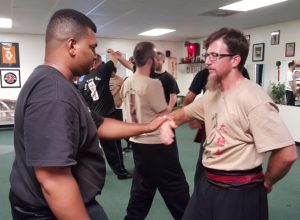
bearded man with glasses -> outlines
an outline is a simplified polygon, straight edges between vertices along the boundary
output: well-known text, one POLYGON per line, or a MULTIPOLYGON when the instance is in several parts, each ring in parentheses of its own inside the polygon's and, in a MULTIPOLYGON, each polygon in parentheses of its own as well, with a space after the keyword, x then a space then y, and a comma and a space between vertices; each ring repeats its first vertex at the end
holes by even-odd
POLYGON ((172 129, 182 124, 193 120, 204 121, 207 137, 204 145, 203 162, 205 173, 197 183, 194 192, 183 216, 183 220, 199 219, 204 220, 238 220, 242 219, 253 220, 268 220, 268 214, 267 193, 271 192, 273 185, 287 174, 293 163, 297 158, 297 152, 295 143, 279 115, 278 109, 276 105, 260 86, 253 82, 244 78, 241 73, 248 55, 249 45, 243 34, 238 30, 223 28, 207 37, 206 46, 205 62, 209 71, 207 90, 203 97, 184 107, 170 114, 173 120, 165 122, 161 127, 161 137, 166 145, 173 141, 172 129), (261 170, 264 156, 267 151, 271 151, 266 171, 261 170))

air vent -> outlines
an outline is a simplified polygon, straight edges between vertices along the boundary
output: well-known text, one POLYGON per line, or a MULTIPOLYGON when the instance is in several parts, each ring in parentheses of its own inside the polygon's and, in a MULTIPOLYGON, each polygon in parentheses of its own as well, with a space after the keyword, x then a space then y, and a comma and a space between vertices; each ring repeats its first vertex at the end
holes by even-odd
POLYGON ((216 10, 210 11, 200 14, 198 15, 200 16, 204 16, 219 17, 224 17, 231 16, 231 15, 239 13, 238 11, 225 10, 217 9, 216 10))

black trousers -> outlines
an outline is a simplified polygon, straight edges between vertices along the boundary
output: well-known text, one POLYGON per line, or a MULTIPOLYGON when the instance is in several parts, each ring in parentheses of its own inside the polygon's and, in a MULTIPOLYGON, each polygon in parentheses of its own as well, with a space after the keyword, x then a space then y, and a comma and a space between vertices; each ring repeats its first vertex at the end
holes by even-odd
POLYGON ((179 161, 178 151, 176 143, 175 141, 171 146, 166 146, 162 144, 146 144, 132 143, 133 155, 135 166, 132 183, 130 198, 127 209, 127 214, 125 219, 136 220, 140 220, 145 219, 150 209, 157 188, 158 189, 174 219, 181 219, 190 197, 189 194, 189 187, 179 161))
MULTIPOLYGON (((112 116, 113 118, 118 120, 123 121, 123 114, 122 109, 116 109, 116 110, 113 114, 112 116)), ((116 142, 118 149, 121 149, 122 161, 123 161, 122 147, 121 140, 122 139, 117 139, 116 142)))
MULTIPOLYGON (((115 173, 121 172, 125 169, 124 164, 122 150, 121 140, 117 140, 105 139, 101 138, 100 141, 102 147, 106 157, 107 161, 109 165, 115 173)), ((120 109, 116 109, 116 111, 112 113, 109 117, 114 119, 121 120, 122 120, 122 110, 120 109)))
POLYGON ((198 182, 193 194, 182 219, 185 220, 199 220, 197 219, 206 220, 268 220, 268 213, 267 194, 264 187, 262 182, 256 185, 257 186, 247 189, 241 190, 237 190, 225 189, 218 186, 212 184, 207 181, 206 175, 202 175, 200 181, 198 182))
POLYGON ((196 188, 197 184, 200 180, 201 177, 204 173, 205 168, 204 167, 202 162, 204 150, 205 138, 206 140, 206 134, 203 134, 200 145, 199 154, 196 166, 196 170, 194 176, 194 189, 196 188))
POLYGON ((286 90, 286 95, 287 105, 294 106, 295 106, 295 96, 292 91, 286 90))

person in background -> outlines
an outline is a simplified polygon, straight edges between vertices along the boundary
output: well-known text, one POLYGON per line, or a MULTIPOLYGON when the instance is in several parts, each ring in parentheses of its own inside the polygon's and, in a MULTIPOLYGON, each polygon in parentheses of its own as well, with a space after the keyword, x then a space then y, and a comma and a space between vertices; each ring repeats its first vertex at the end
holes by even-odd
POLYGON ((96 195, 100 195, 105 179, 105 163, 101 146, 99 142, 98 136, 105 138, 119 138, 128 137, 156 130, 166 117, 159 117, 149 124, 130 124, 107 118, 102 118, 90 111, 81 95, 72 83, 73 78, 89 71, 96 57, 95 50, 97 43, 95 35, 96 31, 96 26, 88 17, 77 11, 70 9, 64 9, 54 12, 47 26, 46 37, 46 46, 44 64, 36 67, 21 89, 17 102, 15 112, 14 143, 15 157, 10 176, 10 183, 11 187, 9 195, 11 205, 12 219, 17 220, 65 219, 96 220, 108 220, 102 206, 95 200, 96 195))
POLYGON ((163 65, 165 61, 165 56, 162 52, 158 51, 156 53, 156 58, 155 71, 150 74, 150 77, 155 79, 159 79, 161 82, 163 86, 165 98, 167 103, 168 103, 168 108, 170 112, 172 111, 176 103, 177 99, 177 95, 180 91, 177 84, 176 80, 174 78, 170 73, 163 69, 163 65))
MULTIPOLYGON (((117 110, 116 110, 113 97, 109 86, 109 82, 113 71, 116 71, 115 64, 118 62, 116 53, 108 53, 110 59, 107 63, 103 64, 101 60, 100 55, 97 54, 97 59, 96 59, 92 68, 88 75, 86 75, 83 82, 79 86, 79 90, 85 99, 87 103, 91 110, 104 117, 119 119, 117 110)), ((120 140, 116 140, 101 138, 100 141, 102 146, 108 163, 119 180, 127 179, 132 177, 131 173, 129 173, 125 167, 123 159, 122 148, 120 144, 120 140)))
POLYGON ((203 97, 169 115, 174 119, 164 123, 161 127, 161 138, 165 144, 170 144, 173 140, 172 132, 175 127, 192 120, 204 121, 207 135, 203 157, 203 164, 205 168, 205 175, 202 175, 196 187, 182 219, 187 220, 199 219, 204 220, 239 220, 244 218, 256 220, 268 220, 268 212, 267 193, 271 192, 275 184, 287 174, 297 157, 297 151, 294 140, 279 115, 278 107, 260 86, 242 76, 241 72, 247 58, 249 49, 249 44, 243 33, 234 29, 223 28, 208 36, 205 45, 206 49, 205 60, 209 73, 206 92, 203 97), (261 170, 265 152, 271 152, 265 173, 261 170))
MULTIPOLYGON (((110 90, 114 100, 115 108, 115 113, 114 115, 117 120, 123 121, 123 111, 121 105, 122 107, 122 100, 120 96, 120 90, 122 85, 124 81, 123 78, 117 75, 117 71, 116 68, 114 68, 109 83, 110 90)), ((118 148, 118 151, 123 153, 124 155, 124 151, 122 149, 122 143, 120 139, 119 140, 115 140, 118 148)), ((128 144, 129 140, 130 139, 126 138, 127 146, 128 148, 129 142, 128 144)), ((122 158, 123 161, 123 155, 121 158, 122 158)))
POLYGON ((286 93, 286 100, 287 105, 294 106, 295 104, 296 86, 296 84, 293 72, 295 70, 295 66, 296 66, 294 61, 288 63, 288 68, 289 68, 286 75, 286 81, 285 85, 286 93))
MULTIPOLYGON (((108 49, 108 51, 112 53, 116 53, 118 56, 118 60, 123 66, 132 71, 132 73, 131 75, 135 73, 136 68, 135 66, 135 62, 133 56, 130 57, 129 60, 126 60, 126 59, 122 57, 122 53, 119 51, 115 51, 111 49, 108 49)), ((132 145, 130 140, 126 138, 127 139, 123 139, 126 141, 127 145, 124 149, 123 147, 123 154, 125 154, 131 151, 132 149, 132 145)), ((125 80, 129 77, 125 77, 125 79, 123 80, 125 80)), ((126 122, 126 117, 125 120, 126 122)))
MULTIPOLYGON (((172 111, 176 103, 177 99, 177 95, 180 91, 178 87, 177 83, 173 76, 165 70, 163 69, 163 65, 165 61, 165 56, 162 52, 158 51, 155 58, 156 62, 154 71, 151 72, 150 77, 155 79, 159 79, 161 81, 164 91, 164 96, 168 104, 168 108, 170 112, 172 111)), ((135 66, 134 62, 125 59, 121 56, 121 52, 117 51, 116 53, 120 56, 118 56, 118 61, 124 66, 134 72, 135 72, 135 66)))
POLYGON ((121 108, 120 108, 122 104, 122 100, 120 96, 120 90, 122 85, 124 81, 123 78, 118 75, 117 72, 116 68, 114 68, 110 79, 109 84, 110 90, 114 100, 115 107, 122 110, 121 108))
POLYGON ((294 72, 294 76, 296 84, 296 97, 299 101, 300 89, 300 72, 299 70, 295 70, 294 72))
MULTIPOLYGON (((129 202, 127 208, 126 220, 137 219, 141 220, 146 218, 151 206, 156 190, 158 189, 174 219, 181 219, 189 199, 189 187, 186 181, 182 168, 180 164, 177 146, 174 144, 166 148, 161 142, 159 130, 150 133, 131 137, 133 155, 135 167, 132 184, 129 202)), ((168 106, 165 100, 162 84, 159 80, 150 78, 150 73, 154 70, 156 53, 154 44, 150 42, 140 42, 135 46, 134 53, 134 58, 136 66, 136 70, 134 74, 126 79, 121 89, 121 95, 123 102, 126 118, 128 122, 137 123, 147 123, 155 118, 168 112, 168 106)))

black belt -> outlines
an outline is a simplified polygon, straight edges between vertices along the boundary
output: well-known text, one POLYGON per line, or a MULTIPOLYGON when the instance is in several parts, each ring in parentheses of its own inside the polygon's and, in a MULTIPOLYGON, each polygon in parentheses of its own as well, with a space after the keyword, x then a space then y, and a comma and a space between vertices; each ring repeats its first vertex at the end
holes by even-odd
POLYGON ((225 171, 210 169, 206 169, 206 174, 208 181, 209 182, 217 186, 228 189, 239 190, 248 189, 262 184, 264 180, 264 175, 262 171, 262 167, 260 166, 250 170, 238 171, 225 171))

